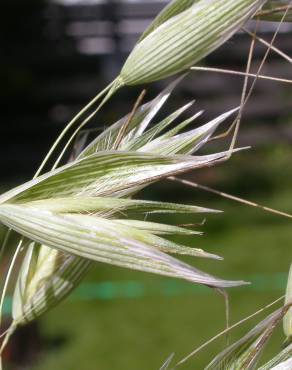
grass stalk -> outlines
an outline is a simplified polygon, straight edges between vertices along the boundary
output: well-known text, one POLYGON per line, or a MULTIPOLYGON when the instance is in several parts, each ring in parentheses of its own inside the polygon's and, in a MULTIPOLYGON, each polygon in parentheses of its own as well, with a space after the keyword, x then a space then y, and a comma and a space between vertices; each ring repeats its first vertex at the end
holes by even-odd
MULTIPOLYGON (((17 258, 20 251, 22 247, 23 242, 23 238, 21 238, 16 249, 14 253, 11 261, 9 265, 8 271, 5 278, 3 289, 1 294, 0 303, 0 327, 2 322, 2 317, 4 301, 12 274, 12 273, 14 269, 17 258)), ((8 334, 9 336, 9 332, 8 332, 5 337, 5 339, 8 334)))
POLYGON ((117 150, 121 143, 126 133, 126 131, 134 116, 138 108, 142 102, 146 94, 146 90, 144 89, 141 93, 136 101, 132 110, 127 120, 123 126, 121 128, 113 145, 113 150, 117 150))
MULTIPOLYGON (((240 109, 237 117, 235 121, 234 120, 235 128, 233 136, 231 143, 230 148, 232 150, 233 150, 235 146, 240 127, 243 112, 245 100, 246 99, 249 77, 248 75, 250 71, 251 67, 252 61, 255 45, 255 37, 253 37, 251 41, 251 44, 249 49, 248 58, 246 69, 246 75, 244 79, 244 82, 242 92, 240 105, 240 109)), ((257 30, 258 25, 258 21, 257 21, 255 29, 255 35, 257 30)), ((256 81, 258 77, 256 77, 260 74, 258 72, 254 81, 256 81)))
POLYGON ((54 166, 56 168, 68 147, 77 134, 86 124, 102 107, 108 100, 112 96, 114 92, 113 86, 114 86, 116 81, 113 81, 103 90, 97 95, 80 111, 73 118, 67 125, 63 130, 55 141, 35 174, 34 178, 38 177, 41 173, 50 158, 60 143, 67 133, 82 116, 100 99, 107 93, 105 97, 95 110, 82 122, 68 141, 63 149, 54 166))
MULTIPOLYGON (((256 76, 247 94, 244 90, 242 96, 242 97, 245 96, 245 98, 242 104, 241 104, 239 112, 231 127, 235 125, 235 129, 231 143, 230 148, 231 151, 234 147, 236 143, 237 137, 239 132, 240 120, 244 108, 248 102, 253 92, 259 76, 269 55, 273 45, 279 33, 281 27, 285 19, 292 4, 292 0, 289 3, 289 5, 286 10, 277 26, 268 48, 262 59, 262 60, 256 74, 256 76)), ((249 56, 252 56, 251 52, 249 56)))
POLYGON ((292 218, 292 215, 288 213, 277 210, 272 208, 257 204, 257 203, 238 197, 221 191, 215 189, 207 186, 190 181, 182 179, 175 177, 169 177, 168 179, 185 185, 212 193, 220 196, 227 199, 231 200, 250 206, 261 209, 261 210, 281 216, 289 218, 292 218))
POLYGON ((216 68, 210 67, 196 66, 191 68, 191 70, 197 71, 208 72, 232 75, 246 77, 244 76, 255 78, 277 82, 283 83, 292 84, 292 80, 290 79, 286 79, 275 77, 264 75, 257 75, 253 73, 244 72, 240 71, 236 71, 227 69, 216 68))
POLYGON ((292 58, 290 57, 285 53, 274 45, 271 45, 269 42, 262 38, 258 36, 254 33, 243 27, 242 29, 248 34, 252 37, 255 37, 257 40, 258 41, 264 45, 271 48, 271 50, 272 50, 280 56, 291 64, 292 64, 292 58))

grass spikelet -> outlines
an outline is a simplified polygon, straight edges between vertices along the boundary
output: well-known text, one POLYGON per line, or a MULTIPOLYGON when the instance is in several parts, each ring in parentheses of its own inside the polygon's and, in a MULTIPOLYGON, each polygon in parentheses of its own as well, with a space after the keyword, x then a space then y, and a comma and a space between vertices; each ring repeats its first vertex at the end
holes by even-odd
MULTIPOLYGON (((46 239, 39 239, 40 225, 36 219, 31 219, 32 213, 36 212, 37 218, 53 217, 60 224, 73 221, 79 225, 86 219, 86 233, 90 235, 90 227, 96 227, 97 217, 110 218, 113 225, 122 232, 121 238, 125 238, 130 245, 138 243, 146 248, 155 248, 157 253, 165 253, 186 254, 199 257, 220 259, 218 256, 196 248, 191 248, 174 243, 166 239, 167 235, 176 234, 196 235, 198 232, 174 226, 136 220, 130 215, 158 213, 182 213, 215 212, 201 207, 167 203, 128 199, 105 196, 98 196, 98 188, 115 186, 108 192, 115 196, 115 189, 121 190, 121 171, 123 158, 129 157, 124 185, 128 196, 147 185, 152 176, 154 182, 161 177, 163 166, 169 161, 175 163, 180 158, 188 165, 189 160, 197 162, 199 166, 210 163, 222 155, 208 156, 203 161, 201 157, 178 157, 172 159, 170 155, 192 153, 203 145, 221 123, 233 113, 233 110, 194 130, 180 134, 179 131, 187 126, 193 119, 185 121, 159 136, 160 133, 191 104, 186 105, 167 117, 161 122, 147 130, 148 126, 155 115, 167 99, 179 80, 176 80, 152 101, 139 108, 127 128, 124 139, 119 144, 119 150, 124 148, 131 152, 126 153, 112 152, 111 149, 121 128, 127 121, 126 117, 110 127, 96 138, 80 155, 78 160, 32 181, 14 190, 3 196, 3 207, 19 207, 9 225, 37 241, 29 247, 20 274, 15 291, 13 307, 13 319, 20 325, 33 320, 53 307, 63 299, 77 286, 92 264, 91 259, 132 267, 136 266, 145 270, 169 275, 174 274, 169 266, 150 268, 149 264, 137 266, 138 256, 127 261, 113 256, 107 258, 95 250, 89 251, 88 246, 80 252, 67 249, 65 240, 58 251, 52 240, 52 235, 46 239), (159 165, 158 176, 152 172, 155 168, 154 162, 150 165, 148 175, 143 174, 145 181, 140 177, 138 182, 130 182, 134 159, 150 157, 156 162, 160 155, 165 155, 159 165), (111 161, 117 156, 117 166, 112 167, 112 175, 117 171, 117 175, 105 178, 100 184, 105 156, 111 161), (14 217, 19 217, 22 211, 26 215, 16 226, 14 217), (153 151, 151 142, 156 142, 155 155, 146 154, 153 151), (90 175, 90 167, 96 170, 98 165, 101 171, 90 175), (100 165, 90 161, 100 156, 100 165), (30 217, 33 236, 27 222, 30 217), (126 219, 121 219, 121 214, 127 215, 126 219), (83 177, 81 168, 85 164, 83 177)), ((183 273, 180 277, 192 279, 190 274, 183 273)), ((54 224, 47 224, 47 228, 52 228, 54 224)), ((142 164, 137 162, 139 171, 142 164)), ((107 177, 109 169, 107 161, 107 177)), ((220 285, 228 283, 216 282, 220 285)), ((169 258, 162 254, 163 258, 169 258)))
POLYGON ((201 0, 177 15, 169 19, 157 28, 139 43, 135 47, 126 62, 117 81, 122 85, 136 85, 159 80, 184 71, 188 69, 197 62, 224 43, 228 39, 251 17, 258 11, 265 2, 265 0, 201 0))
POLYGON ((34 320, 64 299, 78 284, 90 267, 90 262, 85 259, 78 258, 72 255, 63 253, 55 249, 50 248, 43 245, 38 245, 32 242, 26 253, 14 292, 12 314, 14 325, 23 325, 34 320))

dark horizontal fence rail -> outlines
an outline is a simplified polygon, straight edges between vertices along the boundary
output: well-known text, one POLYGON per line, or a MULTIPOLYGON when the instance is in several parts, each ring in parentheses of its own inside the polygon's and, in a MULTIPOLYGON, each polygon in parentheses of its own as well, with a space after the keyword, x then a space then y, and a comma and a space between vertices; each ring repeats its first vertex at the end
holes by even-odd
MULTIPOLYGON (((85 1, 73 2, 60 1, 56 2, 52 1, 52 3, 45 13, 45 17, 48 22, 52 22, 54 30, 60 30, 58 35, 60 38, 68 36, 80 42, 80 40, 92 37, 96 39, 101 38, 108 37, 108 42, 112 45, 111 39, 117 42, 116 47, 119 51, 128 52, 132 49, 134 42, 154 17, 163 7, 168 1, 107 1, 97 2, 90 5, 85 1), (118 46, 123 46, 120 50, 118 46)), ((106 48, 99 48, 97 43, 97 48, 87 49, 88 53, 97 54, 110 54, 114 50, 110 47, 106 48)), ((261 32, 268 34, 275 31, 277 25, 274 23, 264 23, 261 27, 261 32)), ((292 25, 286 24, 282 29, 281 33, 290 33, 292 30, 292 25)), ((87 51, 81 47, 81 52, 87 51)))

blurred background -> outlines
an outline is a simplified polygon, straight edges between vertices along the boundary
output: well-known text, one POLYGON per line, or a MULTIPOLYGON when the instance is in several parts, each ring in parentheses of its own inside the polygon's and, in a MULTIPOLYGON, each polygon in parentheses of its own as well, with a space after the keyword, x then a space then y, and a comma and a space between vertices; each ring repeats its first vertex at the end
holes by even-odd
MULTIPOLYGON (((1 132, 0 160, 1 168, 1 192, 30 179, 59 132, 78 110, 117 75, 125 59, 141 33, 167 1, 133 0, 114 1, 98 0, 11 0, 1 3, 1 52, 0 67, 2 108, 0 112, 1 132)), ((100 264, 96 264, 83 283, 72 296, 37 322, 17 332, 6 352, 4 361, 9 369, 51 370, 55 369, 110 370, 157 370, 171 353, 175 352, 177 360, 224 328, 224 303, 222 297, 210 290, 179 281, 138 273, 100 264)), ((209 217, 201 228, 206 235, 186 243, 217 253, 226 259, 222 262, 186 259, 193 265, 221 277, 252 281, 252 286, 230 291, 231 313, 232 321, 238 320, 284 294, 287 275, 292 256, 291 249, 292 238, 291 219, 286 218, 223 199, 218 196, 165 181, 144 191, 141 197, 158 200, 186 202, 224 210, 223 214, 209 217)), ((292 160, 292 90, 289 84, 259 80, 245 110, 238 145, 251 145, 251 149, 235 155, 220 167, 200 170, 186 177, 191 180, 292 214, 291 164, 292 160)), ((239 105, 243 81, 241 77, 196 71, 192 73, 180 84, 157 119, 195 98, 196 102, 186 116, 204 108, 205 114, 195 125, 205 122, 226 111, 239 105)), ((241 32, 199 65, 244 71, 251 39, 246 33, 241 32)), ((92 121, 89 127, 101 130, 130 111, 142 87, 122 90, 92 121)), ((272 51, 261 73, 288 79, 292 78, 291 64, 272 51)), ((222 346, 220 341, 186 363, 181 369, 201 369, 222 346)), ((292 25, 287 23, 282 26, 275 45, 291 57, 292 51, 292 25)), ((262 21, 259 26, 259 35, 269 41, 278 25, 262 21)), ((279 329, 263 360, 278 350, 284 337, 279 329)), ((151 99, 166 86, 167 80, 146 87, 147 91, 146 100, 151 99)), ((257 42, 252 70, 256 71, 266 50, 265 46, 257 42)), ((206 147, 207 152, 226 149, 231 140, 227 137, 206 147)), ((247 330, 248 324, 235 331, 233 338, 247 330)), ((182 223, 181 219, 168 216, 165 220, 174 223, 182 223)), ((7 299, 6 306, 8 324, 9 303, 7 299)), ((247 26, 253 30, 254 21, 247 26)), ((196 222, 204 221, 197 217, 196 222)))

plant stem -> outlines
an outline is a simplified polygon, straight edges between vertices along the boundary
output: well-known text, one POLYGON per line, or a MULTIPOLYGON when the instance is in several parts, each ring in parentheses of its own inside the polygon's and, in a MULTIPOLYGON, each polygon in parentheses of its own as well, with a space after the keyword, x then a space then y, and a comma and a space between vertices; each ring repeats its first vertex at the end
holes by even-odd
MULTIPOLYGON (((103 96, 107 93, 115 82, 114 80, 111 84, 110 84, 103 90, 97 95, 80 111, 73 118, 67 125, 63 130, 55 141, 54 143, 45 157, 37 171, 34 176, 34 178, 38 177, 44 168, 51 156, 66 134, 70 129, 82 115, 90 109, 93 105, 95 103, 103 96)), ((99 107, 103 106, 102 105, 101 103, 99 107)))
POLYGON ((272 213, 289 218, 292 218, 292 215, 288 213, 284 212, 268 207, 263 206, 251 201, 223 192, 220 191, 207 186, 186 180, 180 179, 176 177, 170 177, 167 179, 181 183, 185 185, 203 190, 220 196, 237 202, 257 208, 261 209, 268 212, 272 213))

